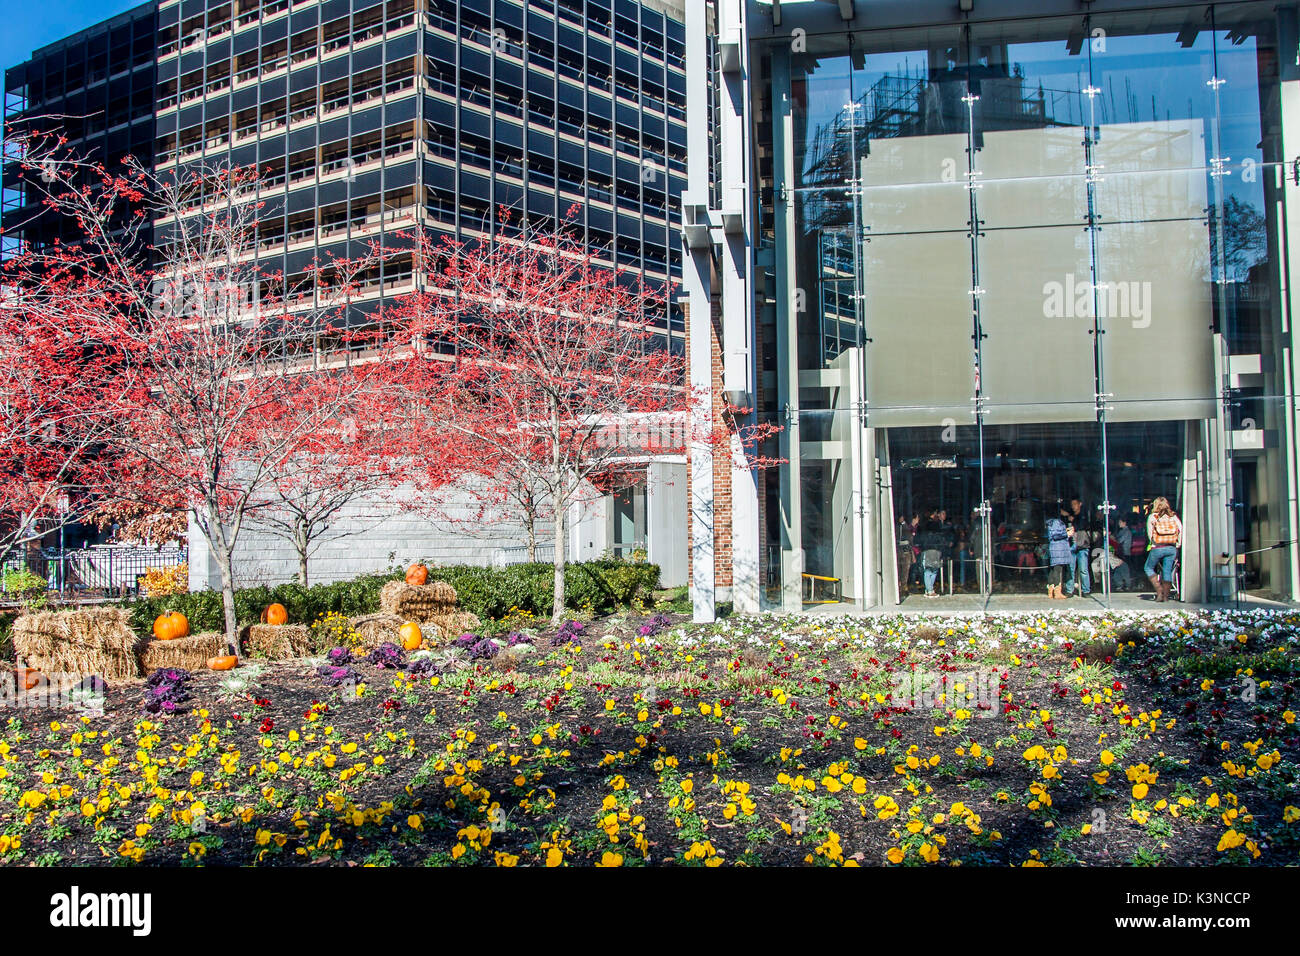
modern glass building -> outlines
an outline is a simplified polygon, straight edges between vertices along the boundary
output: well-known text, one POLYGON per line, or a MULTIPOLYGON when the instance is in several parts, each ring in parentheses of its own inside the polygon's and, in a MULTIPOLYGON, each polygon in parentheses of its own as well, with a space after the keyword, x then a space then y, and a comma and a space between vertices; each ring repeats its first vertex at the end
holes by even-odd
POLYGON ((928 0, 718 1, 688 23, 689 98, 717 116, 722 163, 691 172, 685 209, 686 283, 694 315, 712 307, 715 336, 691 335, 692 377, 783 430, 766 451, 781 464, 756 470, 694 450, 691 542, 698 617, 729 592, 740 608, 793 607, 839 598, 870 606, 920 603, 911 576, 913 520, 945 530, 938 590, 993 609, 1013 595, 1045 594, 1045 520, 1075 498, 1096 543, 1123 539, 1122 568, 1102 559, 1092 599, 1119 606, 1141 587, 1146 509, 1164 495, 1184 522, 1178 589, 1185 602, 1300 598, 1293 310, 1300 245, 1300 27, 1295 3, 966 0, 959 5, 928 0), (721 78, 710 101, 709 68, 721 78))

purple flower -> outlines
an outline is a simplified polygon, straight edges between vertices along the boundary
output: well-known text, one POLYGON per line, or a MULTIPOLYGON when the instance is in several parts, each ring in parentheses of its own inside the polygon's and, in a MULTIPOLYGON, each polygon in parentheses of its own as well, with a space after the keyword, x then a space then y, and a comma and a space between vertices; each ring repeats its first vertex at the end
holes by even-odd
POLYGON ((359 673, 350 667, 342 666, 322 665, 317 670, 317 674, 323 678, 325 684, 329 686, 339 686, 346 683, 355 683, 359 681, 359 673))
POLYGON ((572 642, 578 642, 585 629, 581 622, 574 620, 570 620, 561 625, 551 642, 552 646, 560 646, 572 642))
POLYGON ((665 628, 671 625, 671 621, 664 613, 657 613, 638 628, 638 634, 643 637, 648 637, 656 635, 665 628))
POLYGON ((367 659, 369 663, 382 669, 398 669, 405 663, 405 654, 395 643, 385 642, 376 648, 367 659))
POLYGON ((189 671, 179 668, 166 668, 153 673, 146 681, 149 690, 143 706, 145 711, 152 714, 170 714, 187 712, 190 708, 186 703, 190 696, 185 688, 191 677, 189 671))

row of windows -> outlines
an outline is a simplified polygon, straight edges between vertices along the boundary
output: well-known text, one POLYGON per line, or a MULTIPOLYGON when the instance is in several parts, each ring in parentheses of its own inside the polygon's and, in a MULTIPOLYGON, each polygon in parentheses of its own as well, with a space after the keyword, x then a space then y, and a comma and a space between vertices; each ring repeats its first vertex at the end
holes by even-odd
POLYGON ((155 58, 155 31, 152 17, 146 17, 119 28, 87 37, 85 41, 32 60, 19 69, 23 89, 31 106, 39 106, 70 93, 75 93, 133 70, 151 67, 155 58))
MULTIPOLYGON (((163 110, 211 95, 252 80, 265 79, 279 72, 351 49, 414 25, 414 0, 391 0, 386 4, 357 14, 355 18, 345 18, 325 28, 312 27, 288 37, 261 36, 261 44, 240 50, 225 44, 207 48, 205 57, 202 52, 165 65, 161 71, 159 87, 159 108, 163 110)), ((335 77, 346 75, 347 62, 336 64, 335 77)))
MULTIPOLYGON (((260 259, 300 247, 317 247, 346 238, 370 240, 384 231, 411 230, 420 201, 430 216, 449 225, 459 223, 462 230, 492 229, 500 207, 516 209, 516 220, 527 216, 533 225, 567 220, 570 203, 551 195, 539 194, 470 174, 461 175, 461 192, 457 200, 453 170, 444 170, 447 179, 429 178, 444 185, 395 186, 379 191, 380 176, 359 177, 351 197, 346 190, 319 189, 265 200, 257 225, 256 246, 249 251, 260 259)), ((585 215, 589 245, 612 252, 612 262, 665 272, 677 252, 669 244, 667 227, 589 208, 585 215)), ((160 225, 157 244, 168 247, 185 230, 204 220, 191 219, 160 225)), ((413 178, 414 169, 405 169, 406 178, 413 178)), ((578 214, 578 227, 585 220, 578 214)))
MULTIPOLYGON (((389 118, 415 115, 414 101, 393 98, 416 89, 410 61, 358 74, 336 85, 305 90, 288 97, 280 96, 234 112, 209 112, 207 121, 186 127, 176 134, 160 128, 156 148, 160 162, 269 135, 273 141, 283 137, 274 135, 288 131, 296 142, 328 138, 333 130, 348 130, 347 110, 351 109, 353 130, 378 128, 381 113, 389 118)), ((540 96, 529 96, 527 102, 530 121, 581 139, 586 136, 592 144, 632 155, 637 176, 651 182, 665 178, 669 171, 685 174, 685 145, 667 144, 655 135, 621 122, 616 123, 540 96)), ((458 90, 431 78, 431 89, 446 92, 450 98, 479 104, 497 113, 495 117, 438 98, 427 100, 426 112, 433 125, 444 131, 436 138, 455 137, 458 124, 463 135, 480 129, 485 138, 523 148, 523 130, 513 120, 522 118, 523 107, 499 96, 495 101, 485 89, 458 90)), ((531 128, 528 139, 536 148, 554 152, 556 140, 531 128)), ((673 128, 673 133, 683 140, 685 135, 673 128)))

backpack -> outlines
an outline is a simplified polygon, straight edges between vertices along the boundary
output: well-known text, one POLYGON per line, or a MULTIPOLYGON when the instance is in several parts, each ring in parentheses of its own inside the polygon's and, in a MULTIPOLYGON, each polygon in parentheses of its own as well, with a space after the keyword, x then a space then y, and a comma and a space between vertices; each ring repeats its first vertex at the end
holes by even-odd
POLYGON ((1179 526, 1177 518, 1171 514, 1166 514, 1158 517, 1153 525, 1152 543, 1156 546, 1167 546, 1176 544, 1179 536, 1179 526))

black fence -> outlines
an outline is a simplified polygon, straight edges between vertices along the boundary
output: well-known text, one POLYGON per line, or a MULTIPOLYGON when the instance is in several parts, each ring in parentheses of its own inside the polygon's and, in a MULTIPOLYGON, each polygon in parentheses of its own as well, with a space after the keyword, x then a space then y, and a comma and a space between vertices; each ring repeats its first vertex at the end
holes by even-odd
POLYGON ((141 595, 144 579, 149 569, 164 569, 187 563, 188 555, 186 548, 158 548, 110 545, 76 549, 48 548, 7 559, 0 577, 0 603, 19 603, 44 595, 70 601, 133 597, 141 595))

